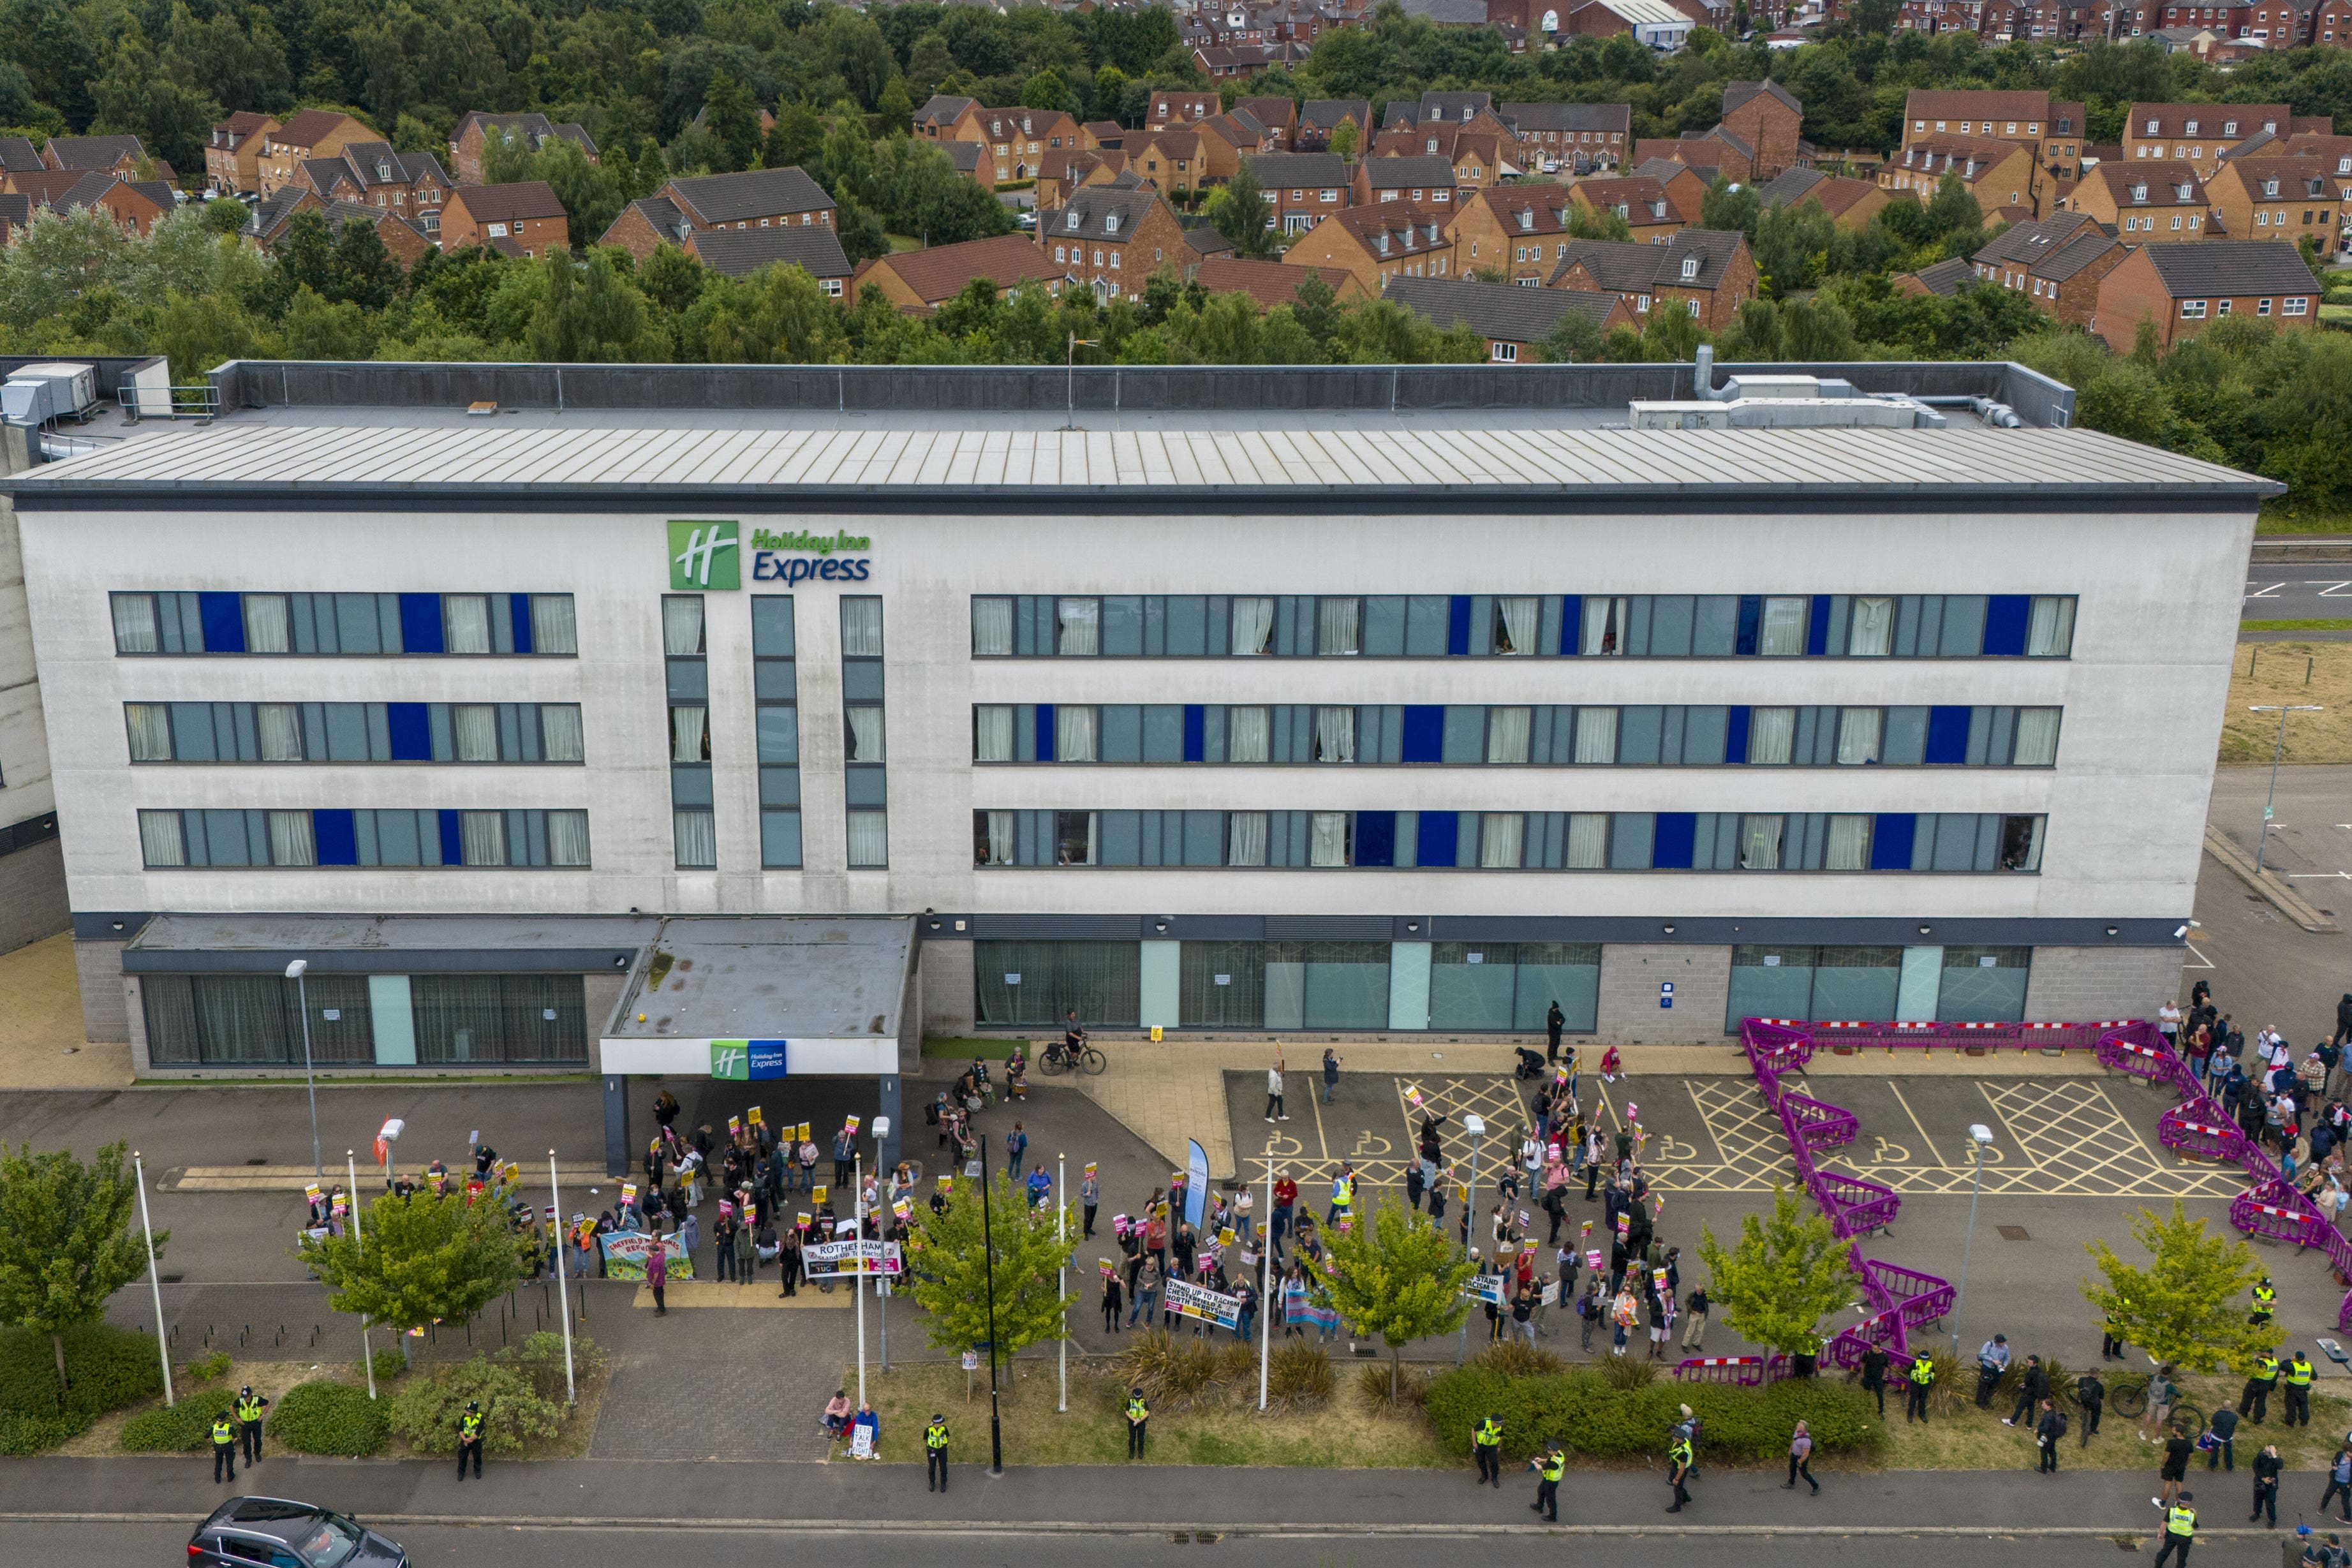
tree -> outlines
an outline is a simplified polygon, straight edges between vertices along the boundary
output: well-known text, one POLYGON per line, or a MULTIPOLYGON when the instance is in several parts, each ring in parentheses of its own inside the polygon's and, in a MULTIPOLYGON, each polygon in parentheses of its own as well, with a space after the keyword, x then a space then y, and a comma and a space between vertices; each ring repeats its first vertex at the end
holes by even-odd
POLYGON ((1273 249, 1273 237, 1267 224, 1267 201, 1246 159, 1236 173, 1211 196, 1205 209, 1214 229, 1232 243, 1236 254, 1244 258, 1264 258, 1273 249))
POLYGON ((824 128, 822 119, 805 103, 794 102, 782 106, 768 136, 762 159, 767 168, 806 167, 818 159, 824 146, 824 128))
POLYGON ((1071 94, 1062 76, 1054 69, 1041 69, 1029 77, 1021 89, 1019 102, 1022 107, 1050 111, 1061 111, 1068 109, 1072 102, 1071 94))
MULTIPOLYGON (((125 1165, 126 1144, 119 1142, 100 1148, 87 1165, 64 1150, 35 1155, 26 1143, 12 1151, 0 1144, 0 1321, 51 1338, 60 1410, 64 1405, 68 1383, 63 1334, 68 1328, 100 1318, 110 1297, 145 1267, 146 1248, 133 1226, 139 1191, 135 1174, 125 1165)), ((154 1240, 159 1257, 170 1233, 158 1232, 154 1240)))
POLYGON ((1594 320, 1580 309, 1570 308, 1564 312, 1556 327, 1536 349, 1541 361, 1553 363, 1591 363, 1601 358, 1601 335, 1594 320))
POLYGON ((759 105, 752 96, 723 66, 713 72, 705 94, 705 126, 721 151, 725 173, 750 168, 760 140, 759 105))
POLYGON ((1355 1333, 1378 1337, 1391 1350, 1391 1397, 1396 1394, 1401 1348, 1414 1341, 1444 1333, 1460 1324, 1470 1305, 1461 1288, 1477 1270, 1468 1257, 1456 1258, 1447 1236, 1418 1210, 1405 1210, 1383 1194, 1368 1221, 1347 1231, 1330 1230, 1324 1237, 1334 1271, 1323 1281, 1335 1309, 1355 1333))
POLYGON ((1745 234, 1752 245, 1755 239, 1760 204, 1753 184, 1734 184, 1718 176, 1703 198, 1700 226, 1711 230, 1728 231, 1737 230, 1745 234))
POLYGON ((1344 163, 1352 162, 1359 149, 1360 131, 1357 122, 1352 119, 1345 119, 1332 130, 1328 139, 1328 151, 1344 163))
POLYGON ((1750 1212, 1742 1216, 1740 1237, 1729 1252, 1721 1247, 1709 1226, 1703 1226, 1698 1251, 1710 1274, 1710 1294, 1729 1330, 1746 1339, 1790 1355, 1813 1355, 1822 1342, 1817 1329, 1822 1316, 1844 1310, 1855 1298, 1850 1263, 1853 1242, 1837 1239, 1825 1215, 1801 1213, 1798 1198, 1786 1188, 1776 1186, 1774 1210, 1769 1218, 1750 1212))
POLYGON ((2209 1236, 2206 1219, 2189 1219, 2177 1198, 2168 1219, 2143 1207, 2132 1223, 2133 1238, 2152 1256, 2146 1268, 2127 1265, 2100 1238, 2084 1244, 2106 1281, 2103 1288, 2083 1280, 2082 1294, 2123 1339, 2146 1350, 2152 1357, 2187 1371, 2250 1370, 2255 1356, 2282 1343, 2286 1331, 2273 1322, 2250 1323, 2244 1305, 2251 1287, 2265 1271, 2245 1242, 2227 1235, 2209 1236))
POLYGON ((983 1202, 970 1182, 961 1180, 940 1212, 918 1208, 907 1260, 909 1289, 926 1315, 924 1329, 934 1348, 964 1350, 991 1341, 993 1362, 1005 1362, 1031 1344, 1060 1337, 1066 1304, 1077 1298, 1057 1289, 1057 1271, 1067 1264, 1078 1243, 1078 1226, 1066 1226, 1067 1237, 1056 1239, 1056 1210, 1030 1207, 1027 1192, 1009 1172, 999 1170, 992 1177, 983 1229, 983 1202), (991 1333, 989 1286, 993 1277, 994 1333, 991 1333))
POLYGON ((234 235, 239 233, 251 219, 251 212, 243 203, 228 198, 215 198, 204 203, 201 217, 209 229, 218 234, 234 235))
POLYGON ((610 248, 592 247, 585 267, 574 265, 567 255, 551 251, 540 264, 547 288, 530 320, 527 335, 534 357, 543 362, 584 363, 664 363, 670 357, 670 335, 651 318, 644 294, 616 270, 610 248))
POLYGON ((425 1193, 408 1197, 382 1193, 369 1205, 358 1234, 302 1238, 297 1250, 301 1260, 328 1288, 330 1307, 365 1317, 398 1331, 425 1328, 436 1321, 467 1322, 520 1275, 518 1242, 502 1205, 486 1201, 469 1203, 461 1192, 442 1196, 425 1193))

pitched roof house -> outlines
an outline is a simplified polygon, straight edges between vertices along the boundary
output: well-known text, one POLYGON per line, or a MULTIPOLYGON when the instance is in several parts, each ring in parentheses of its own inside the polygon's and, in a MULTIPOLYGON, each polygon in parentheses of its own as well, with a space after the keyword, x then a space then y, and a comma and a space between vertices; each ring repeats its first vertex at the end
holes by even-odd
POLYGON ((1376 291, 1391 277, 1454 277, 1454 244, 1444 226, 1453 215, 1451 206, 1441 209, 1402 201, 1354 207, 1330 216, 1297 239, 1284 254, 1285 265, 1337 268, 1351 272, 1368 292, 1376 291))
POLYGON ((1063 207, 1040 211, 1035 237, 1042 253, 1052 256, 1054 271, 1066 285, 1091 287, 1099 300, 1140 293, 1150 276, 1163 266, 1187 269, 1200 256, 1166 202, 1153 189, 1114 185, 1085 187, 1071 193, 1063 207))
POLYGON ((1825 215, 1841 226, 1858 230, 1865 226, 1888 200, 1888 194, 1872 182, 1826 174, 1811 168, 1792 168, 1756 189, 1763 206, 1801 206, 1809 200, 1819 205, 1825 215))
POLYGON ((2203 183, 2190 163, 2168 162, 2102 163, 2091 168, 2068 194, 2066 211, 2088 216, 2118 230, 2126 243, 2139 243, 2160 235, 2168 239, 2194 240, 2210 237, 2214 216, 2203 183))
POLYGON ((796 166, 669 180, 653 195, 630 202, 597 243, 621 246, 642 264, 664 243, 682 247, 688 235, 714 227, 750 229, 766 226, 834 226, 836 204, 805 172, 796 166))
POLYGON ((308 160, 302 163, 300 180, 329 202, 346 201, 391 210, 414 218, 420 230, 429 236, 437 234, 439 211, 454 184, 432 153, 400 153, 386 142, 352 142, 333 158, 308 160))
POLYGON ((910 314, 928 314, 956 296, 975 279, 986 278, 1003 293, 1026 283, 1057 283, 1066 268, 1055 266, 1034 240, 1024 233, 1007 235, 886 255, 859 264, 850 279, 850 294, 856 298, 869 284, 878 289, 896 309, 910 314))
POLYGON ((1756 296, 1757 269, 1741 232, 1685 229, 1660 244, 1574 239, 1549 279, 1547 287, 1615 292, 1627 299, 1636 315, 1645 317, 1654 306, 1685 308, 1711 332, 1729 325, 1740 303, 1756 296))
POLYGON ((1442 156, 1368 157, 1356 165, 1353 183, 1356 205, 1401 201, 1449 207, 1453 205, 1455 182, 1453 164, 1442 156))
POLYGON ((1806 152, 1801 137, 1803 111, 1801 102, 1780 84, 1768 79, 1726 83, 1720 127, 1739 136, 1752 153, 1751 179, 1768 181, 1797 165, 1806 152))
POLYGON ((305 110, 263 133, 263 144, 256 164, 259 190, 266 197, 296 180, 305 161, 334 156, 352 143, 381 140, 372 129, 349 114, 329 110, 305 110))
POLYGON ((2316 237, 2324 253, 2336 249, 2341 217, 2352 207, 2352 169, 2340 174, 2319 157, 2256 157, 2224 162, 2205 186, 2213 226, 2231 237, 2252 239, 2299 238, 2307 234, 2316 237))
POLYGON ((854 271, 832 227, 814 226, 743 230, 713 228, 690 234, 682 248, 714 271, 733 278, 747 278, 772 265, 798 266, 810 274, 825 294, 839 300, 854 271))
POLYGON ((1296 301, 1297 289, 1310 277, 1318 278, 1332 289, 1338 301, 1370 298, 1354 273, 1337 268, 1288 265, 1281 261, 1250 260, 1226 256, 1211 256, 1194 265, 1191 279, 1211 293, 1247 292, 1263 310, 1296 301))
POLYGON ((1598 169, 1614 168, 1630 156, 1633 143, 1630 104, 1506 102, 1497 110, 1511 126, 1519 144, 1521 167, 1537 167, 1548 173, 1563 170, 1580 174, 1598 169))
POLYGON ((1265 197, 1269 223, 1284 235, 1293 235, 1312 227, 1321 217, 1347 208, 1354 201, 1350 170, 1339 156, 1327 153, 1268 153, 1248 155, 1242 160, 1265 197))
POLYGON ((1569 197, 1579 205, 1614 215, 1625 222, 1636 242, 1655 242, 1678 232, 1698 220, 1698 211, 1685 209, 1658 181, 1642 176, 1593 177, 1580 180, 1570 189, 1569 197))
POLYGON ((1443 331, 1465 323, 1484 340, 1489 362, 1506 363, 1538 358, 1532 351, 1552 334, 1570 313, 1583 314, 1603 334, 1619 326, 1639 331, 1639 321, 1622 298, 1615 293, 1559 289, 1527 288, 1467 279, 1397 277, 1387 282, 1383 297, 1405 306, 1443 331))
POLYGON ((512 256, 534 257, 569 249, 568 221, 564 209, 548 183, 534 181, 488 186, 458 186, 450 193, 440 216, 439 242, 446 251, 478 245, 512 256))
POLYGON ((2199 334, 2210 322, 2235 315, 2275 321, 2283 327, 2315 327, 2320 290, 2294 244, 2280 240, 2210 239, 2194 243, 2154 243, 2138 246, 2101 279, 2094 331, 2119 353, 2133 349, 2142 320, 2154 321, 2159 344, 2168 347, 2199 334))
POLYGON ((2130 251, 2110 228, 2084 214, 2064 213, 2004 231, 1969 259, 1978 279, 2027 295, 2037 308, 2063 322, 2088 329, 2096 313, 2099 283, 2130 251))
POLYGON ((534 153, 553 139, 570 142, 581 151, 590 164, 600 163, 599 148, 583 126, 577 122, 552 123, 544 113, 530 112, 498 114, 472 110, 462 117, 450 138, 450 165, 465 184, 484 184, 483 157, 494 138, 508 137, 517 141, 534 153))
POLYGON ((266 133, 279 124, 274 117, 256 111, 236 111, 212 127, 205 150, 207 190, 216 195, 231 195, 259 190, 258 160, 266 133))

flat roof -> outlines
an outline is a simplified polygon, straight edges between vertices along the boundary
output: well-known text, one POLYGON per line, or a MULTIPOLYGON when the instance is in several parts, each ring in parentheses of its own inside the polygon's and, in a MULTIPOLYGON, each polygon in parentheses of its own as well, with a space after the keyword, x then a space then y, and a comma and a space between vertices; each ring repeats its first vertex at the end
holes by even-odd
POLYGON ((659 926, 655 916, 410 915, 241 913, 163 913, 148 920, 123 951, 123 968, 130 973, 260 973, 281 970, 293 958, 306 959, 316 973, 397 973, 404 970, 484 973, 621 972, 631 963, 659 926))
POLYGON ((755 1037, 836 1040, 866 1038, 895 1045, 916 936, 912 916, 667 916, 632 973, 603 1036, 607 1040, 734 1039, 755 1037))

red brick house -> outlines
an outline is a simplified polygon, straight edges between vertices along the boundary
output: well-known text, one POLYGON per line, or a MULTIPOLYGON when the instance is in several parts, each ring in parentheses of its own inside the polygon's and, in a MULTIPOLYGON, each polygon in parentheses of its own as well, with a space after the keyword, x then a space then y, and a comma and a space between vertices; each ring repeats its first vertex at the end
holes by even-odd
POLYGON ((1630 105, 1615 104, 1507 102, 1497 111, 1510 125, 1519 143, 1519 166, 1524 170, 1580 174, 1615 168, 1630 159, 1633 142, 1630 105))
POLYGON ((957 295, 975 279, 986 278, 1003 294, 1025 283, 1057 284, 1066 268, 1057 268, 1029 235, 1012 234, 887 255, 858 264, 850 279, 849 293, 854 300, 869 283, 880 290, 895 309, 909 314, 927 315, 957 295))
POLYGON ((205 146, 206 190, 215 195, 232 195, 259 191, 258 161, 265 136, 280 124, 274 117, 255 111, 238 111, 213 126, 205 146))
POLYGON ((2100 282, 2131 252, 2105 225, 2083 214, 2065 213, 2008 229, 1969 259, 1974 273, 1982 282, 2027 295, 2039 310, 2063 322, 2088 330, 2097 314, 2100 282))
POLYGON ((1757 270, 1742 233, 1687 228, 1655 245, 1618 241, 1572 240, 1549 279, 1546 287, 1615 293, 1625 299, 1636 316, 1645 319, 1653 308, 1685 308, 1710 332, 1728 327, 1741 303, 1757 296, 1757 270))
POLYGON ((1618 293, 1559 289, 1532 289, 1468 279, 1398 277, 1388 281, 1383 297, 1406 306, 1442 331, 1466 324, 1483 340, 1489 363, 1512 363, 1538 359, 1533 351, 1554 333, 1562 319, 1573 312, 1587 316, 1603 335, 1621 326, 1638 331, 1640 321, 1618 293))
POLYGON ((256 164, 260 194, 268 196, 299 178, 302 164, 308 161, 332 157, 352 143, 379 142, 376 132, 352 116, 331 110, 305 110, 263 135, 263 145, 256 164))
POLYGON ((2199 335, 2210 322, 2236 315, 2273 321, 2284 327, 2315 328, 2322 292, 2292 242, 2225 239, 2144 245, 2132 251, 2101 280, 2093 331, 2120 353, 2133 350, 2141 321, 2154 321, 2159 343, 2167 347, 2199 335))
POLYGON ((384 142, 351 143, 333 158, 304 162, 299 180, 330 203, 346 202, 384 209, 410 219, 427 237, 437 235, 440 211, 454 183, 431 153, 400 153, 384 142))
POLYGON ((1454 242, 1446 229, 1454 211, 1397 201, 1351 208, 1324 220, 1292 244, 1284 256, 1285 265, 1339 268, 1349 272, 1368 292, 1377 291, 1394 277, 1450 277, 1457 275, 1454 242))
POLYGON ((1686 210, 1655 180, 1639 176, 1593 177, 1579 180, 1569 191, 1570 198, 1579 205, 1601 212, 1612 213, 1626 223, 1634 242, 1659 242, 1699 221, 1697 209, 1686 210))
POLYGON ((56 211, 67 212, 79 206, 107 214, 125 234, 144 237, 152 234, 155 225, 177 208, 173 188, 165 183, 123 180, 106 171, 82 171, 73 184, 48 203, 56 211))
POLYGON ((2194 240, 2209 237, 2213 214, 2204 185, 2191 164, 2169 162, 2103 163, 2089 169, 2066 196, 2066 211, 2090 216, 2116 229, 2126 243, 2144 243, 2159 236, 2168 240, 2194 240))
POLYGON ((689 234, 714 227, 751 229, 765 226, 834 226, 836 204, 803 170, 792 167, 669 180, 653 195, 630 202, 597 243, 621 246, 643 264, 662 243, 682 246, 689 234))
POLYGON ((1769 79, 1758 81, 1731 81, 1725 86, 1720 127, 1737 134, 1753 153, 1751 179, 1767 183, 1800 163, 1804 153, 1801 137, 1803 112, 1801 104, 1786 88, 1769 79))
POLYGON ((1353 180, 1354 205, 1366 205, 1399 201, 1451 209, 1454 200, 1455 178, 1452 163, 1443 156, 1367 157, 1356 165, 1353 180))
POLYGON ((1211 256, 1201 260, 1192 268, 1191 279, 1211 293, 1247 292, 1262 310, 1295 301, 1297 288, 1310 276, 1319 278, 1333 289, 1339 301, 1370 298, 1353 273, 1336 268, 1293 266, 1278 261, 1244 259, 1228 256, 1211 256))
POLYGON ((2292 132, 2290 106, 2284 104, 2134 103, 2126 118, 2122 145, 2126 163, 2189 163, 2202 179, 2210 176, 2226 149, 2261 133, 2287 138, 2292 132))
POLYGON ((583 126, 576 122, 553 123, 544 114, 534 112, 499 114, 473 110, 461 118, 450 139, 450 163, 459 182, 469 184, 484 184, 483 157, 493 138, 512 138, 529 151, 537 152, 551 140, 568 141, 580 150, 590 164, 600 163, 599 148, 583 126))
POLYGON ((451 192, 441 214, 439 241, 443 250, 453 251, 478 245, 514 256, 530 258, 570 249, 566 212, 547 183, 534 181, 488 186, 460 186, 451 192))
POLYGON ((1035 241, 1044 254, 1052 256, 1053 275, 1066 287, 1087 287, 1103 300, 1140 293, 1150 275, 1163 266, 1184 271, 1199 258, 1171 210, 1156 191, 1140 187, 1093 186, 1073 192, 1064 206, 1039 212, 1035 241))

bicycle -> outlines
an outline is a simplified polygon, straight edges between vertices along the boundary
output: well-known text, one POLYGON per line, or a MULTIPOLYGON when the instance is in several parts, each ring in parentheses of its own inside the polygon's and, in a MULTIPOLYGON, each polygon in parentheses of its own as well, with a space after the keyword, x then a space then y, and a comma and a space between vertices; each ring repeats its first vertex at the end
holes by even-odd
POLYGON ((1038 1061, 1039 1069, 1051 1077, 1074 1068, 1087 1075, 1098 1075, 1106 1069, 1108 1062, 1103 1053, 1089 1044, 1074 1047, 1050 1043, 1041 1053, 1038 1061))
MULTIPOLYGON (((2154 1379, 2151 1373, 2123 1376, 2109 1387, 2107 1404, 2118 1415, 2136 1420, 2147 1410, 2149 1387, 2154 1379)), ((2206 1416, 2200 1409, 2183 1401, 2176 1401, 2169 1409, 2169 1422, 2194 1433, 2205 1431, 2206 1416)))

